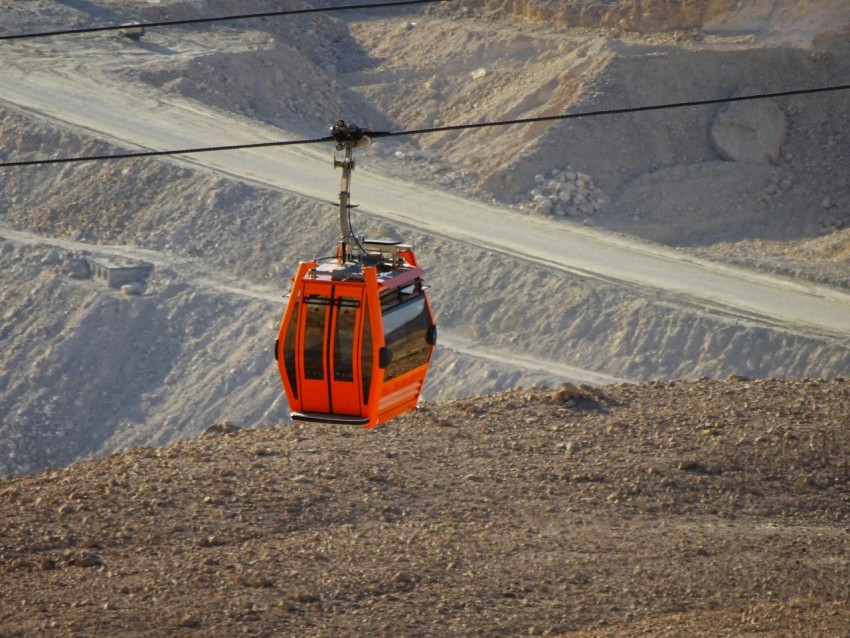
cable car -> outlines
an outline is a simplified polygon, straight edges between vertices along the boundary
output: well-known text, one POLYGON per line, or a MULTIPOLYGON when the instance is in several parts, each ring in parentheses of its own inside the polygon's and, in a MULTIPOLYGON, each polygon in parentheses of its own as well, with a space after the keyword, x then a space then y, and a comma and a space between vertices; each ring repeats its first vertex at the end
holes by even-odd
POLYGON ((344 158, 333 163, 343 171, 339 207, 341 236, 335 257, 324 261, 301 262, 295 275, 275 345, 275 355, 293 420, 319 423, 350 424, 372 428, 415 407, 421 393, 436 341, 436 327, 424 280, 426 275, 418 263, 412 247, 401 242, 369 240, 355 235, 351 227, 350 180, 354 167, 353 148, 370 146, 369 131, 340 121, 330 130, 338 150, 345 150, 344 158))

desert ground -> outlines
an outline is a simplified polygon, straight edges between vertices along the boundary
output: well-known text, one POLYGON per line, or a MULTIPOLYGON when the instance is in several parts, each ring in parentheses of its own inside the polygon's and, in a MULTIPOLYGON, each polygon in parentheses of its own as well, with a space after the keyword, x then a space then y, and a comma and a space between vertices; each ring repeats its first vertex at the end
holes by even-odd
MULTIPOLYGON (((427 272, 441 334, 421 407, 373 432, 292 424, 271 354, 286 289, 298 261, 332 252, 337 231, 332 147, 248 155, 217 154, 0 168, 0 636, 460 635, 665 636, 847 636, 848 414, 850 279, 850 91, 383 139, 358 156, 353 185, 357 229, 370 236, 402 238, 414 245, 427 272), (130 287, 110 288, 94 271, 104 262, 136 266, 146 273, 130 287)), ((842 0, 768 1, 537 0, 457 2, 150 29, 137 41, 112 32, 0 41, 0 162, 93 155, 194 144, 321 137, 340 117, 381 132, 526 118, 849 84, 850 10, 842 0)), ((32 0, 0 8, 0 34, 228 14, 233 5, 218 1, 32 0)), ((245 13, 280 9, 276 2, 240 2, 245 13)))
POLYGON ((247 430, 228 423, 214 424, 199 440, 131 451, 1 483, 0 628, 3 636, 456 636, 846 636, 848 624, 848 429, 850 387, 847 381, 738 379, 510 390, 485 397, 430 403, 372 432, 299 425, 247 430))

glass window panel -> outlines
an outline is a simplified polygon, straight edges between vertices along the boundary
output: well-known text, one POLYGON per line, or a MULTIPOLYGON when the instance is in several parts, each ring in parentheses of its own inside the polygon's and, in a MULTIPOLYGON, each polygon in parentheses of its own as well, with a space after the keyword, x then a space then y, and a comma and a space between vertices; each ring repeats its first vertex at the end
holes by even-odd
POLYGON ((367 302, 363 307, 364 321, 361 356, 361 368, 363 388, 363 403, 368 405, 369 394, 371 386, 372 374, 372 370, 374 358, 372 336, 372 332, 367 302))
POLYGON ((427 331, 430 326, 430 319, 424 297, 420 295, 414 299, 393 307, 383 313, 383 325, 386 343, 391 352, 392 358, 390 364, 387 368, 385 378, 390 380, 426 363, 430 356, 431 348, 426 339, 427 331))
POLYGON ((356 312, 358 300, 344 297, 339 299, 338 304, 334 342, 334 379, 338 381, 354 381, 354 375, 353 366, 356 312))
POLYGON ((329 303, 328 297, 311 295, 306 298, 304 338, 304 370, 306 379, 320 380, 324 378, 323 352, 324 340, 329 303))
POLYGON ((294 309, 287 326, 284 341, 284 368, 295 398, 298 398, 298 385, 296 371, 296 359, 295 355, 297 331, 297 325, 300 309, 300 300, 296 299, 294 303, 294 309))

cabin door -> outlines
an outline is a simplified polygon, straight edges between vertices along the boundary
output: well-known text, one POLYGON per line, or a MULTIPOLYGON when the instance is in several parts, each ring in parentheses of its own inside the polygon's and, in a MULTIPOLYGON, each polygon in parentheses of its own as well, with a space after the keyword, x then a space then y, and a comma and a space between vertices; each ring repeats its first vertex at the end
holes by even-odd
POLYGON ((346 415, 360 415, 362 410, 361 372, 360 368, 363 319, 363 290, 361 286, 342 283, 331 285, 318 285, 307 281, 304 285, 304 302, 300 306, 302 330, 300 344, 302 351, 302 377, 303 383, 302 412, 309 412, 346 415))

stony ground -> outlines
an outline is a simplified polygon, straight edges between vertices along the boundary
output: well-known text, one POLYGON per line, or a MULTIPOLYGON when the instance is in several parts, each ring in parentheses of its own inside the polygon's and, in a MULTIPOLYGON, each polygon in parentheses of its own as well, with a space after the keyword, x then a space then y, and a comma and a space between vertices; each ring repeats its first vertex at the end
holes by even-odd
POLYGON ((848 382, 753 380, 738 377, 725 380, 512 391, 487 397, 430 404, 374 431, 301 425, 249 431, 218 423, 198 440, 126 453, 0 483, 0 636, 364 636, 498 636, 531 635, 610 636, 845 636, 850 620, 848 565, 850 508, 848 481, 850 386, 848 382))

